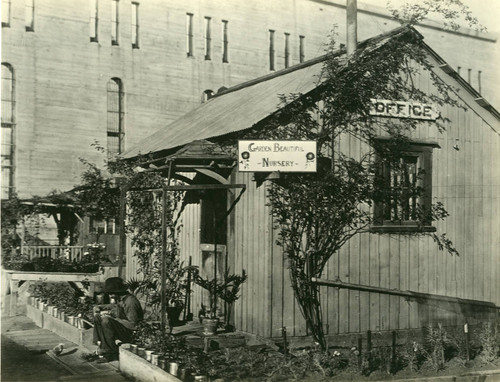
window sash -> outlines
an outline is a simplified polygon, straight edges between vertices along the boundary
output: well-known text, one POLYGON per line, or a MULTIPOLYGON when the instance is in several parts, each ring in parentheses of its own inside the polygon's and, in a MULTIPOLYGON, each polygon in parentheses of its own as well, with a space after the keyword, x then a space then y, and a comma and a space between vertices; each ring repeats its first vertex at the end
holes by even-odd
POLYGON ((124 134, 123 119, 124 114, 123 107, 123 91, 121 82, 117 79, 112 79, 108 82, 107 93, 107 144, 108 156, 111 157, 117 154, 121 154, 123 150, 123 138, 124 134))

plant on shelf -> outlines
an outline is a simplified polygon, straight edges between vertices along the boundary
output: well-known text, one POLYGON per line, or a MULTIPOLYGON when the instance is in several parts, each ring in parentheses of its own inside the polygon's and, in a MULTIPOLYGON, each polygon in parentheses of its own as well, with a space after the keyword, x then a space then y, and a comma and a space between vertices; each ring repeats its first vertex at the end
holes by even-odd
MULTIPOLYGON (((207 325, 218 325, 217 308, 217 299, 219 298, 228 304, 226 311, 225 324, 229 327, 230 309, 232 305, 239 297, 238 295, 241 285, 246 281, 247 277, 245 270, 243 270, 242 275, 230 274, 227 269, 222 279, 215 278, 204 278, 199 275, 199 273, 195 273, 194 282, 209 293, 209 302, 208 309, 203 305, 199 316, 204 318, 204 323, 206 320, 207 325)), ((205 333, 208 334, 206 329, 205 333)))
MULTIPOLYGON (((194 266, 186 266, 181 262, 175 260, 167 265, 164 294, 165 296, 167 315, 171 326, 178 323, 180 314, 185 306, 186 294, 189 293, 188 282, 188 276, 198 268, 194 266)), ((135 294, 145 297, 147 310, 149 310, 149 318, 156 320, 160 319, 161 301, 161 279, 154 275, 150 275, 143 279, 131 279, 127 281, 128 288, 135 294)))

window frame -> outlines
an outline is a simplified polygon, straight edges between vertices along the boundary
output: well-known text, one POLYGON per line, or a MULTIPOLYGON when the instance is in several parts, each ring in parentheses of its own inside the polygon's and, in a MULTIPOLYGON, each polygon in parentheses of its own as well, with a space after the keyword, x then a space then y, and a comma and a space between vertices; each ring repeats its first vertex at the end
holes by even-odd
POLYGON ((286 32, 284 34, 284 67, 287 68, 290 66, 290 33, 286 32))
POLYGON ((118 46, 119 44, 119 0, 111 0, 111 45, 114 46, 118 46))
POLYGON ((211 60, 212 47, 211 26, 211 22, 212 18, 205 15, 204 20, 204 30, 205 54, 204 59, 207 60, 211 60))
POLYGON ((275 30, 271 29, 269 29, 269 69, 270 71, 274 71, 276 70, 275 61, 275 30))
MULTIPOLYGON (((370 227, 370 232, 379 233, 390 233, 435 232, 436 228, 432 224, 430 217, 432 202, 433 150, 440 147, 437 142, 426 141, 410 140, 407 147, 401 154, 401 160, 408 158, 417 158, 416 165, 416 172, 422 171, 422 173, 416 181, 416 187, 422 190, 421 194, 416 202, 416 206, 422 208, 424 215, 429 217, 422 221, 417 219, 401 220, 392 220, 386 215, 393 212, 387 212, 387 202, 380 200, 374 200, 373 214, 374 220, 370 227)), ((390 182, 392 180, 387 176, 392 173, 387 163, 382 164, 383 159, 380 153, 376 152, 376 158, 377 172, 376 176, 380 184, 390 182)), ((379 143, 389 142, 389 138, 376 138, 379 143)))
POLYGON ((113 158, 117 155, 120 155, 124 150, 124 97, 123 84, 120 78, 114 77, 108 80, 107 87, 107 138, 108 142, 107 144, 108 158, 113 158), (111 94, 115 94, 118 96, 117 101, 118 110, 110 110, 110 98, 111 94), (109 138, 111 137, 115 138, 118 137, 118 148, 117 152, 110 150, 109 138), (118 115, 118 125, 116 130, 114 124, 110 130, 110 115, 118 115), (110 84, 114 83, 118 87, 118 91, 110 90, 110 84))
POLYGON ((98 25, 99 20, 98 16, 99 6, 99 0, 90 0, 90 5, 89 26, 90 42, 98 42, 98 34, 99 30, 98 25))
POLYGON ((11 18, 11 0, 2 0, 2 27, 10 28, 11 18), (7 10, 7 12, 6 13, 3 11, 7 10), (4 20, 4 16, 6 20, 5 22, 4 20))
POLYGON ((229 38, 228 25, 228 20, 222 20, 222 62, 224 63, 228 63, 229 61, 229 50, 228 52, 229 47, 229 43, 228 38, 229 38))
POLYGON ((192 13, 187 12, 186 15, 186 51, 187 57, 194 57, 193 46, 194 35, 193 28, 194 14, 192 13))
POLYGON ((299 38, 299 63, 303 63, 305 60, 305 37, 304 35, 300 35, 299 38))
MULTIPOLYGON (((1 196, 0 198, 3 199, 4 190, 7 189, 7 198, 11 198, 15 190, 14 180, 15 182, 15 126, 16 122, 15 115, 15 73, 13 67, 8 63, 2 61, 2 91, 1 93, 2 97, 1 101, 2 107, 2 119, 1 123, 2 135, 7 128, 9 131, 10 141, 8 145, 9 149, 8 155, 7 156, 2 148, 1 152, 1 165, 2 173, 1 196), (9 119, 5 121, 4 105, 7 100, 7 105, 10 105, 9 119), (8 186, 5 187, 3 180, 3 176, 6 172, 8 170, 8 186), (9 81, 10 92, 4 92, 5 80, 9 81), (8 77, 4 75, 4 68, 8 71, 9 75, 8 77), (9 160, 9 165, 5 164, 3 160, 9 160)), ((4 146, 4 141, 2 138, 2 146, 4 146)))
POLYGON ((25 30, 28 32, 34 32, 35 16, 35 0, 25 0, 25 30))
POLYGON ((131 19, 132 35, 131 33, 132 45, 132 49, 139 49, 139 32, 140 27, 139 18, 139 7, 140 3, 136 1, 132 1, 131 4, 132 6, 131 19))

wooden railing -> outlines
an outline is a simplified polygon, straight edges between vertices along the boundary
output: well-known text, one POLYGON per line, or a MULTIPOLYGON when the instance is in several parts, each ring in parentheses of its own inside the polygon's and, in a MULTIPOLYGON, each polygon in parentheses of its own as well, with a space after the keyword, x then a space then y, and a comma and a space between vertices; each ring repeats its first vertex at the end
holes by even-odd
POLYGON ((84 251, 84 246, 23 246, 22 251, 23 254, 28 255, 29 260, 39 257, 49 257, 54 259, 59 258, 68 260, 73 261, 81 261, 84 251))

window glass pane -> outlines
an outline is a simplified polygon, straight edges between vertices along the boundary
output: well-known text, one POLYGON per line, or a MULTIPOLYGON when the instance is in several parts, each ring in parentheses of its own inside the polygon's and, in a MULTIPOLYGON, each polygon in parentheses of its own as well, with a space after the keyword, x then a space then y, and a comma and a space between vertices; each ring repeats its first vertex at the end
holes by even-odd
POLYGON ((113 42, 117 42, 118 38, 118 0, 112 0, 111 5, 111 37, 113 42))
POLYGON ((193 20, 193 14, 187 13, 186 16, 186 51, 188 56, 192 56, 193 54, 193 24, 192 26, 193 20))
POLYGON ((109 234, 115 234, 115 223, 114 219, 108 219, 106 222, 106 233, 109 234))
POLYGON ((138 16, 139 18, 138 11, 139 4, 134 2, 132 4, 132 18, 131 22, 132 26, 132 43, 134 47, 138 47, 139 31, 139 21, 138 16))
POLYGON ((224 20, 222 22, 222 30, 223 42, 222 46, 223 50, 223 62, 226 63, 228 62, 228 21, 224 20))
POLYGON ((205 17, 204 39, 205 41, 205 59, 210 61, 211 57, 211 18, 209 17, 205 17))
POLYGON ((11 170, 10 168, 2 167, 1 172, 1 198, 3 199, 7 199, 9 198, 9 194, 11 183, 11 170))
POLYGON ((25 25, 27 30, 33 30, 34 22, 34 0, 24 0, 26 1, 25 6, 25 25))
POLYGON ((2 14, 2 24, 7 26, 10 25, 10 11, 11 1, 9 0, 2 0, 2 6, 1 10, 2 14))
POLYGON ((98 16, 98 4, 97 0, 90 0, 90 17, 89 30, 90 38, 96 40, 97 38, 98 16))
POLYGON ((1 121, 7 123, 13 123, 13 78, 12 71, 10 67, 2 63, 2 72, 1 99, 2 111, 1 121))

